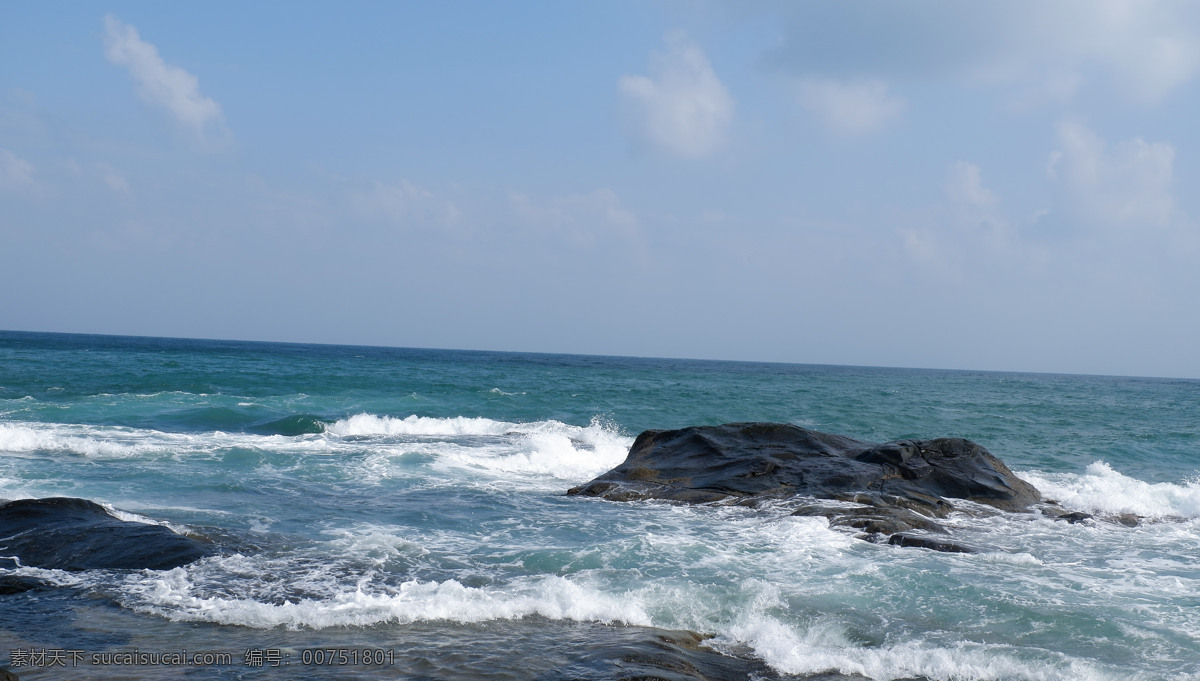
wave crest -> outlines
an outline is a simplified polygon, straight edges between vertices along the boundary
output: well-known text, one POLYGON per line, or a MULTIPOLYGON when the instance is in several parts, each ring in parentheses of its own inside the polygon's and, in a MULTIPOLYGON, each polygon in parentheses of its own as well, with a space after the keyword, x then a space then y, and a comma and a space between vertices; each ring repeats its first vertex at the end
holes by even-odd
POLYGON ((481 417, 463 417, 441 418, 412 415, 402 418, 361 413, 337 421, 325 427, 325 431, 331 435, 340 436, 400 435, 415 436, 500 435, 518 426, 514 424, 481 417))
POLYGON ((993 679, 1010 679, 1028 681, 1055 681, 1066 678, 1105 681, 1130 678, 1127 673, 1105 668, 1086 660, 1073 659, 1061 654, 1014 649, 1009 646, 970 642, 959 642, 940 645, 922 640, 879 646, 864 646, 853 643, 840 624, 830 619, 818 619, 805 628, 795 629, 767 616, 759 616, 739 623, 714 642, 719 647, 745 642, 770 666, 786 673, 808 675, 834 671, 844 674, 857 674, 881 681, 910 678, 957 679, 964 681, 989 681, 993 679))
POLYGON ((1191 480, 1180 483, 1151 483, 1127 476, 1113 469, 1106 461, 1096 461, 1087 467, 1084 474, 1021 472, 1021 476, 1040 490, 1045 497, 1056 500, 1066 508, 1101 514, 1119 514, 1132 513, 1140 516, 1161 518, 1166 517, 1200 518, 1200 480, 1191 480))
POLYGON ((266 629, 282 626, 291 629, 314 629, 437 620, 470 623, 501 619, 514 619, 534 615, 555 619, 648 625, 651 621, 636 599, 602 592, 559 576, 546 576, 518 581, 501 588, 478 588, 466 586, 453 579, 440 582, 409 581, 389 590, 370 593, 360 588, 335 594, 325 598, 308 598, 282 603, 266 603, 247 598, 197 595, 185 569, 177 568, 148 578, 134 576, 126 586, 128 605, 137 610, 151 612, 176 621, 199 621, 266 629))

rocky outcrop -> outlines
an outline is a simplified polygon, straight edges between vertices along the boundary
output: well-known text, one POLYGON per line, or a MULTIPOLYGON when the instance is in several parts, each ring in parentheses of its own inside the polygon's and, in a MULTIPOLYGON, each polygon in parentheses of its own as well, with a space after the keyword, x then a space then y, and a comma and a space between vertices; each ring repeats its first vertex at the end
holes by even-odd
POLYGON ((961 438, 907 440, 878 444, 777 423, 736 423, 717 426, 699 426, 673 430, 649 430, 637 437, 624 463, 584 485, 567 491, 572 495, 597 496, 616 501, 660 499, 691 503, 726 501, 751 504, 767 499, 809 497, 841 503, 809 503, 795 510, 796 514, 826 516, 835 525, 859 530, 865 539, 950 551, 972 551, 970 547, 945 538, 946 530, 936 521, 956 508, 953 500, 966 500, 1004 511, 1025 511, 1042 499, 1036 489, 1020 479, 982 446, 961 438))
POLYGON ((176 533, 165 526, 119 520, 93 501, 76 498, 55 497, 51 498, 0 501, 0 564, 10 567, 17 565, 66 570, 111 569, 169 569, 189 563, 214 552, 212 545, 176 533))

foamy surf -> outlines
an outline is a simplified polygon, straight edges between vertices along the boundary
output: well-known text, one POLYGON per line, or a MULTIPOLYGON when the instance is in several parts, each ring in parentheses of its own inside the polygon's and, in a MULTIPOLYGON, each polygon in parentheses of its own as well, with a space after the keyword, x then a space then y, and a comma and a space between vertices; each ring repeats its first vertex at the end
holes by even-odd
POLYGON ((1200 480, 1191 480, 1180 483, 1150 483, 1124 475, 1104 461, 1096 461, 1087 467, 1083 474, 1059 473, 1022 472, 1021 476, 1040 490, 1045 497, 1056 500, 1068 509, 1108 515, 1133 514, 1154 518, 1200 518, 1200 480))
POLYGON ((624 460, 632 439, 621 435, 614 428, 594 422, 588 427, 570 426, 553 421, 524 425, 512 443, 507 446, 481 448, 461 448, 448 453, 440 460, 440 464, 504 474, 545 476, 561 481, 585 481, 616 466, 624 460))
POLYGON ((424 436, 428 437, 474 435, 501 435, 518 427, 518 424, 511 423, 480 417, 463 417, 441 418, 412 415, 402 418, 361 413, 346 418, 340 419, 326 426, 326 433, 341 437, 356 436, 389 435, 424 436))
POLYGON ((921 678, 961 681, 994 681, 998 679, 1013 681, 1129 681, 1148 677, 1047 651, 1038 651, 1032 660, 1028 650, 1018 650, 1010 646, 963 641, 949 645, 919 640, 876 646, 858 644, 852 641, 840 624, 828 618, 818 619, 803 627, 788 626, 770 617, 752 618, 731 628, 713 643, 719 648, 740 644, 747 645, 770 666, 785 673, 806 675, 832 672, 863 675, 875 681, 921 678))
POLYGON ((413 438, 417 441, 389 443, 364 464, 370 476, 392 476, 398 474, 399 458, 414 453, 430 458, 432 470, 460 479, 462 473, 511 481, 559 485, 563 482, 585 481, 619 464, 625 457, 633 439, 620 433, 616 426, 595 417, 588 426, 577 426, 551 420, 525 423, 505 422, 482 418, 437 418, 412 415, 404 418, 361 414, 331 423, 326 432, 338 439, 371 436, 413 438))
POLYGON ((194 456, 208 457, 228 448, 243 448, 267 451, 309 451, 326 447, 312 437, 304 438, 217 431, 194 433, 184 433, 125 427, 76 424, 0 423, 0 452, 39 455, 67 454, 96 459, 175 458, 194 456))
POLYGON ((649 625, 649 618, 635 599, 626 594, 609 594, 555 575, 516 580, 504 586, 481 588, 466 586, 453 579, 439 582, 407 581, 386 590, 361 586, 320 598, 302 598, 279 603, 266 603, 256 599, 197 594, 186 569, 180 568, 150 576, 131 577, 124 586, 123 598, 128 607, 178 621, 208 622, 257 628, 316 629, 439 620, 460 623, 473 623, 538 615, 549 619, 649 625))
POLYGON ((414 475, 409 457, 415 455, 428 459, 427 470, 440 473, 442 483, 430 477, 431 484, 453 483, 465 474, 483 481, 502 480, 524 487, 550 487, 586 481, 622 462, 633 439, 622 434, 616 426, 597 418, 585 427, 554 421, 519 423, 467 417, 439 418, 412 415, 404 418, 360 414, 328 424, 325 433, 289 436, 231 432, 179 433, 123 427, 63 424, 0 423, 0 452, 36 457, 70 455, 99 460, 136 459, 147 460, 222 459, 228 451, 283 455, 286 459, 267 459, 237 456, 261 468, 281 468, 299 464, 306 456, 333 457, 326 463, 370 484, 385 479, 414 475), (362 442, 362 438, 385 438, 384 442, 362 442))
POLYGON ((0 427, 0 452, 21 453, 66 453, 94 457, 111 457, 116 458, 137 456, 160 449, 156 441, 166 436, 160 433, 136 429, 80 425, 3 423, 0 427))

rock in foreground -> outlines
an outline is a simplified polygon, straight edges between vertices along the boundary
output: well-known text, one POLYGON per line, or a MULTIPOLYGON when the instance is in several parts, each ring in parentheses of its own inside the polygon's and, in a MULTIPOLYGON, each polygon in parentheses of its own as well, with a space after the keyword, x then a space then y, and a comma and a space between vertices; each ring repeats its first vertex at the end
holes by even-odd
POLYGON ((950 551, 971 550, 934 535, 946 532, 933 518, 945 517, 954 507, 950 499, 963 499, 1008 511, 1024 511, 1041 500, 1037 489, 1020 479, 982 446, 961 438, 909 440, 878 444, 777 423, 735 423, 716 426, 697 426, 674 430, 649 430, 637 437, 624 463, 584 485, 567 491, 572 495, 597 496, 616 501, 658 499, 700 503, 734 499, 746 504, 765 499, 812 497, 850 503, 802 506, 796 514, 829 516, 832 524, 858 528, 875 541, 891 536, 891 543, 950 551))
POLYGON ((102 506, 86 499, 55 497, 0 502, 0 556, 17 558, 22 566, 69 570, 106 569, 170 569, 192 562, 214 552, 210 545, 176 533, 163 526, 121 520, 108 513, 102 506))

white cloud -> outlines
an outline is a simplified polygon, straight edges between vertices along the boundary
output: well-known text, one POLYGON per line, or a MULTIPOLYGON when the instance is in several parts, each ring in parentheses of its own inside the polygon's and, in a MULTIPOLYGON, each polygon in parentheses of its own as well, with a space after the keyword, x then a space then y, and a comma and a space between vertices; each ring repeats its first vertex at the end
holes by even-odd
POLYGON ((1005 208, 1001 195, 986 185, 984 173, 977 164, 959 160, 948 167, 941 202, 902 220, 896 230, 897 244, 918 267, 916 275, 965 285, 972 281, 1041 281, 1048 287, 1115 286, 1122 282, 1154 288, 1153 277, 1134 276, 1125 270, 1138 269, 1143 274, 1157 267, 1167 271, 1190 259, 1200 250, 1200 234, 1175 205, 1172 146, 1136 139, 1110 144, 1079 122, 1065 121, 1058 124, 1058 150, 1051 155, 1046 166, 1048 179, 1057 197, 1054 210, 1026 212, 1027 217, 1014 217, 1005 208))
POLYGON ((1163 143, 1148 143, 1140 138, 1121 142, 1110 148, 1096 133, 1077 122, 1063 121, 1058 124, 1057 131, 1060 149, 1052 154, 1047 165, 1048 175, 1065 189, 1072 210, 1090 223, 1136 227, 1165 226, 1175 218, 1173 161, 1175 152, 1171 145, 1163 143))
POLYGON ((1189 10, 1185 3, 1163 2, 1148 2, 1144 0, 1105 0, 1094 4, 1087 2, 1086 11, 1063 21, 1078 21, 1082 18, 1087 29, 1076 48, 1079 60, 1093 59, 1111 71, 1118 86, 1128 95, 1145 103, 1155 103, 1197 75, 1200 70, 1200 49, 1195 21, 1185 21, 1189 10))
POLYGON ((37 192, 39 186, 35 177, 36 171, 34 165, 7 149, 0 148, 0 191, 5 191, 24 194, 37 192))
POLYGON ((799 89, 799 100, 802 106, 813 114, 833 133, 843 136, 857 136, 879 132, 892 120, 901 115, 906 103, 901 99, 888 94, 888 87, 883 81, 869 80, 842 83, 835 80, 809 78, 801 81, 799 89))
POLYGON ((974 210, 990 210, 998 205, 999 199, 993 192, 982 185, 981 172, 977 165, 963 161, 959 161, 951 165, 948 179, 945 185, 945 191, 952 204, 963 209, 974 210))
POLYGON ((667 52, 651 54, 648 76, 622 76, 617 83, 632 135, 673 155, 688 158, 698 158, 710 154, 720 146, 733 117, 734 101, 716 75, 703 51, 680 30, 666 35, 667 52))
POLYGON ((445 227, 457 225, 462 214, 453 202, 440 199, 430 192, 406 180, 401 180, 391 185, 376 181, 367 188, 353 191, 350 197, 351 205, 358 214, 366 219, 380 221, 404 227, 436 226, 445 227))
POLYGON ((179 123, 202 139, 211 135, 226 136, 228 132, 223 125, 224 116, 220 105, 212 99, 201 95, 197 78, 181 68, 165 63, 155 46, 141 39, 135 27, 123 23, 110 15, 105 17, 105 54, 110 62, 127 68, 138 86, 138 92, 143 99, 168 111, 179 123))
POLYGON ((926 216, 918 223, 897 230, 903 247, 913 260, 924 265, 938 263, 937 276, 961 281, 967 271, 1001 268, 1009 270, 1035 268, 1042 254, 1030 244, 1021 240, 1017 230, 1004 214, 999 196, 983 184, 981 169, 975 164, 960 160, 950 165, 943 186, 944 200, 935 212, 926 216))

